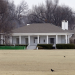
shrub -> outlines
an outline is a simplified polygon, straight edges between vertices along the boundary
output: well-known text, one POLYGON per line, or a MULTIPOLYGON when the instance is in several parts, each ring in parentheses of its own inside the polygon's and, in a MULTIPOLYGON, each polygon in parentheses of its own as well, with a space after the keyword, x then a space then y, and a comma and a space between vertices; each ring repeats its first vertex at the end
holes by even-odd
POLYGON ((0 46, 15 46, 13 45, 8 45, 2 44, 4 45, 0 44, 0 46))
POLYGON ((0 49, 26 49, 26 46, 0 46, 0 49))
POLYGON ((52 49, 53 45, 51 44, 38 44, 37 47, 38 45, 38 49, 52 49))
POLYGON ((25 44, 21 45, 23 44, 19 45, 14 45, 17 46, 26 46, 27 47, 29 45, 23 45, 25 44))
MULTIPOLYGON (((27 47, 29 45, 23 45, 25 44, 21 45, 23 44, 19 45, 16 44, 15 46, 25 46, 27 47)), ((5 45, 0 45, 1 46, 13 46, 15 45, 7 45, 3 44, 5 45)))
POLYGON ((59 49, 75 49, 75 45, 73 44, 56 44, 56 48, 59 49))
POLYGON ((0 49, 26 49, 27 45, 14 45, 16 46, 12 45, 0 45, 0 49))

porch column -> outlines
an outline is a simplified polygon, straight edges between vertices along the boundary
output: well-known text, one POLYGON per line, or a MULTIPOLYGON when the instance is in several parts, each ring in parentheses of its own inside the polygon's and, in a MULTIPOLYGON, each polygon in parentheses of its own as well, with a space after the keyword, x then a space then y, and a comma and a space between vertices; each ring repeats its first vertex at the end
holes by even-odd
POLYGON ((12 36, 10 36, 10 44, 12 44, 12 36))
POLYGON ((19 36, 19 44, 21 44, 21 36, 19 36))
POLYGON ((48 43, 48 34, 47 36, 47 45, 48 43))
POLYGON ((68 44, 70 43, 70 39, 69 41, 70 37, 68 34, 68 44))
POLYGON ((58 44, 58 35, 56 35, 56 44, 58 44))
POLYGON ((39 34, 38 37, 37 43, 39 44, 39 34))
POLYGON ((65 35, 66 41, 66 45, 68 43, 67 40, 67 35, 65 35))
POLYGON ((28 43, 30 46, 30 36, 28 36, 28 43))
POLYGON ((1 35, 1 44, 3 44, 3 35, 1 35))

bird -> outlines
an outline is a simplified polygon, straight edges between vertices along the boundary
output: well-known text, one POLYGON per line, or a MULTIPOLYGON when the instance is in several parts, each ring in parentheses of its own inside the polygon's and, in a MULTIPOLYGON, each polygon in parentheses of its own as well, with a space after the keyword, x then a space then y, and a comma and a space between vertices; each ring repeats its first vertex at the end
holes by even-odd
POLYGON ((55 70, 51 69, 52 72, 55 70))
POLYGON ((65 56, 64 55, 64 57, 65 57, 65 56))

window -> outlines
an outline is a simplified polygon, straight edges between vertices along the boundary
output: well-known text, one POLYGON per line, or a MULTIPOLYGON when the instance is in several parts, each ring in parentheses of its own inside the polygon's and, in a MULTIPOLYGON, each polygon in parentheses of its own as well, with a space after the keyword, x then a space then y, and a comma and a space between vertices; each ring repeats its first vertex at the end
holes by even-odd
POLYGON ((54 38, 50 38, 51 45, 52 44, 54 44, 54 38))
POLYGON ((34 39, 37 39, 37 37, 34 37, 34 39))

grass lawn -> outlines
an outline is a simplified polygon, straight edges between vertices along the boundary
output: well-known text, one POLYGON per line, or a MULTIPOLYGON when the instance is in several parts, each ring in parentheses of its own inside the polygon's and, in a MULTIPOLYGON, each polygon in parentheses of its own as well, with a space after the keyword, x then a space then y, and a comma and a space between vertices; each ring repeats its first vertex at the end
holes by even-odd
POLYGON ((75 50, 0 50, 0 75, 75 75, 75 50), (50 69, 54 69, 55 71, 56 72, 51 72, 50 69))

